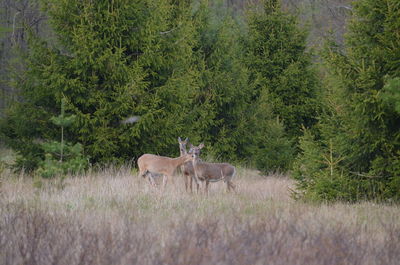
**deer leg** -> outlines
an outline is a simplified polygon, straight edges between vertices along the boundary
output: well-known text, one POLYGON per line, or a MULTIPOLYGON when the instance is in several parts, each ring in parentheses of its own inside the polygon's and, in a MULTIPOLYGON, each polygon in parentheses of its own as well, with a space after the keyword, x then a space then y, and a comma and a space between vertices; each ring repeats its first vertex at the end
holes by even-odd
POLYGON ((236 185, 231 182, 232 181, 227 181, 228 189, 229 192, 232 188, 233 191, 235 191, 236 185))
POLYGON ((197 177, 195 171, 193 175, 190 175, 189 173, 190 181, 190 189, 192 194, 193 192, 193 181, 196 185, 196 191, 198 194, 199 190, 199 181, 197 177))
POLYGON ((140 170, 138 174, 138 178, 143 177, 145 177, 145 172, 147 171, 144 172, 140 170))
POLYGON ((148 180, 151 186, 155 186, 155 182, 154 179, 152 175, 153 174, 149 172, 148 175, 148 180))
POLYGON ((193 185, 193 180, 192 176, 188 175, 189 180, 190 192, 191 193, 193 193, 193 187, 192 189, 193 185))
POLYGON ((193 179, 195 181, 196 185, 196 192, 199 193, 200 189, 200 181, 196 174, 195 172, 195 174, 191 176, 192 181, 193 183, 193 179))
POLYGON ((192 184, 194 182, 196 186, 196 192, 198 195, 200 188, 200 182, 196 180, 194 176, 191 177, 192 184))
POLYGON ((163 188, 164 190, 166 186, 168 181, 168 175, 163 174, 163 188))
POLYGON ((209 186, 209 182, 207 179, 206 184, 205 190, 207 196, 209 194, 208 190, 209 186))
POLYGON ((183 173, 185 188, 186 192, 188 192, 188 176, 184 173, 183 173))

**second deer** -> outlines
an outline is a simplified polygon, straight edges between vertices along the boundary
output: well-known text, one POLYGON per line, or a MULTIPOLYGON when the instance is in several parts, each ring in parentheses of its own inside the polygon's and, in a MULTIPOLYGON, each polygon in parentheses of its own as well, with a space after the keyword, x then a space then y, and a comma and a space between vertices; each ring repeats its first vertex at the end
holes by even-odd
POLYGON ((192 155, 192 159, 196 182, 201 181, 205 181, 206 185, 205 190, 208 194, 208 187, 210 182, 217 182, 222 180, 227 183, 227 188, 228 192, 232 190, 234 191, 236 186, 231 182, 236 173, 235 167, 227 163, 209 163, 201 161, 199 157, 200 151, 204 146, 204 144, 200 144, 200 145, 196 147, 191 145, 189 153, 192 155))
MULTIPOLYGON (((188 161, 181 165, 181 171, 184 177, 185 189, 188 193, 189 189, 191 193, 192 192, 192 188, 193 180, 195 177, 195 175, 192 161, 188 161)), ((187 154, 186 146, 188 143, 188 138, 187 138, 183 141, 179 136, 178 138, 179 147, 180 151, 180 155, 182 156, 187 154)), ((196 182, 197 188, 197 193, 199 190, 199 186, 198 182, 196 182)))

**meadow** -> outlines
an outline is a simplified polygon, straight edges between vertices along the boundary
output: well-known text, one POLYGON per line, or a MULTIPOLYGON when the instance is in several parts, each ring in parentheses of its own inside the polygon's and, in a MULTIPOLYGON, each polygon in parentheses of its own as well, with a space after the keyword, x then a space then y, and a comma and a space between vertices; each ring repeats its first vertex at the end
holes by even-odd
POLYGON ((255 170, 240 168, 235 179, 237 193, 227 193, 225 183, 211 184, 209 195, 185 192, 182 177, 178 175, 169 183, 164 191, 150 186, 144 179, 139 179, 130 167, 117 168, 112 166, 81 176, 70 176, 62 183, 58 181, 39 181, 23 174, 16 175, 3 171, 0 192, 0 264, 211 264, 397 264, 400 259, 400 210, 398 205, 386 205, 364 202, 353 204, 340 203, 328 204, 311 204, 293 200, 290 196, 290 189, 294 189, 294 183, 289 177, 276 175, 262 176, 255 170))

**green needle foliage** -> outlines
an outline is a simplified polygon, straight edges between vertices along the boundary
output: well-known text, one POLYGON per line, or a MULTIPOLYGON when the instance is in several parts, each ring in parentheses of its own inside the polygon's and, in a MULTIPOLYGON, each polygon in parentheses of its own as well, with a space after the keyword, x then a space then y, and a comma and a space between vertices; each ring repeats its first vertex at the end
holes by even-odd
POLYGON ((57 129, 48 121, 57 112, 58 104, 63 96, 67 99, 66 109, 76 116, 76 121, 68 129, 68 141, 82 143, 93 163, 124 162, 147 152, 169 155, 177 155, 176 139, 178 135, 189 134, 190 129, 185 122, 190 111, 197 73, 190 68, 193 62, 192 55, 193 29, 190 19, 190 10, 187 3, 179 3, 163 0, 155 1, 101 0, 97 1, 63 0, 43 0, 43 6, 48 15, 57 41, 43 40, 31 34, 28 52, 25 56, 26 72, 16 83, 23 101, 16 102, 3 122, 2 131, 9 145, 19 153, 18 166, 30 169, 35 168, 44 155, 43 149, 35 139, 56 139, 57 129), (130 116, 140 117, 136 123, 123 123, 130 116))
POLYGON ((317 82, 316 75, 311 66, 311 54, 306 49, 307 32, 299 27, 296 17, 282 11, 279 0, 264 0, 261 5, 254 8, 247 14, 249 32, 245 44, 247 51, 246 61, 251 73, 251 77, 255 82, 253 94, 254 99, 267 97, 273 113, 281 118, 288 136, 296 141, 302 133, 301 127, 311 128, 315 123, 318 106, 316 101, 317 89, 317 82))
POLYGON ((354 3, 353 15, 346 38, 346 47, 343 52, 332 42, 328 43, 324 55, 328 71, 326 92, 320 97, 326 107, 320 119, 318 136, 305 136, 302 140, 302 153, 296 163, 295 176, 299 181, 299 185, 305 197, 312 197, 318 200, 329 200, 342 199, 348 201, 364 199, 387 200, 400 200, 400 122, 399 104, 400 50, 400 35, 398 34, 400 26, 400 2, 395 0, 362 0, 354 3), (324 158, 329 153, 333 153, 334 171, 332 172, 329 165, 323 164, 324 158), (326 188, 337 187, 329 191, 330 196, 326 197, 326 188))
POLYGON ((194 136, 190 139, 205 142, 208 151, 212 156, 221 160, 230 160, 243 161, 247 159, 244 148, 248 143, 245 136, 248 132, 248 123, 245 116, 250 103, 250 91, 248 71, 243 62, 244 53, 239 41, 241 34, 238 23, 233 19, 231 14, 221 2, 211 4, 207 1, 200 1, 199 6, 194 9, 193 20, 196 31, 196 45, 193 50, 196 57, 196 66, 199 73, 198 88, 195 95, 193 109, 197 121, 193 124, 194 136))
POLYGON ((393 109, 398 113, 400 113, 400 77, 394 77, 396 78, 389 79, 385 78, 387 79, 384 86, 381 95, 380 93, 380 97, 385 104, 387 104, 386 108, 393 109))
POLYGON ((301 127, 311 128, 315 123, 318 106, 316 99, 317 85, 316 76, 311 67, 311 54, 306 51, 306 42, 307 32, 300 28, 295 17, 281 10, 280 1, 272 0, 266 0, 249 11, 247 15, 248 31, 242 42, 246 52, 244 60, 249 70, 251 88, 250 99, 252 103, 248 113, 250 138, 249 147, 252 161, 259 169, 265 172, 276 171, 286 171, 291 168, 296 150, 297 138, 302 134, 301 127))
POLYGON ((58 176, 64 176, 69 173, 74 174, 79 173, 86 169, 88 165, 88 159, 83 154, 83 149, 82 145, 78 143, 74 145, 64 141, 64 128, 69 127, 73 124, 76 119, 75 115, 65 116, 65 99, 63 98, 61 102, 61 113, 58 117, 53 116, 51 120, 55 125, 61 128, 61 142, 54 141, 43 143, 42 146, 45 153, 45 160, 39 163, 39 168, 36 172, 44 178, 50 178, 58 176))

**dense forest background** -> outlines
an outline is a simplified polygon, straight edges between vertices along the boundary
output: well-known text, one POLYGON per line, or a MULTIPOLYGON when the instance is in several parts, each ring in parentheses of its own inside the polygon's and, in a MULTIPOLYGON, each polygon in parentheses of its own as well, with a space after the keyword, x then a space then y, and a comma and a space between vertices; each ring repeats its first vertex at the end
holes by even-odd
POLYGON ((40 173, 44 177, 85 169, 89 164, 124 163, 134 160, 144 153, 178 156, 177 137, 189 137, 192 143, 205 142, 207 154, 217 160, 230 161, 257 168, 263 172, 289 171, 299 184, 294 196, 312 200, 340 200, 351 201, 367 199, 391 201, 400 199, 400 5, 397 0, 360 0, 356 1, 322 0, 285 1, 269 0, 252 2, 244 1, 193 1, 63 0, 2 0, 0 64, 1 111, 0 134, 3 142, 18 154, 14 167, 40 173))
MULTIPOLYGON (((0 0, 0 27, 1 53, 0 62, 1 77, 0 90, 1 88, 0 109, 1 113, 3 113, 10 95, 15 94, 15 88, 7 82, 11 77, 9 64, 17 55, 16 51, 11 49, 15 47, 26 49, 28 40, 27 35, 28 28, 40 36, 47 39, 53 38, 53 31, 48 22, 48 17, 40 8, 40 0, 0 0)), ((307 47, 320 47, 322 39, 332 34, 338 44, 343 45, 343 37, 345 30, 346 20, 350 14, 352 0, 283 0, 282 5, 283 9, 288 12, 297 16, 300 24, 306 27, 309 31, 307 42, 307 47)), ((247 7, 252 3, 257 3, 257 1, 239 0, 220 1, 218 8, 230 9, 231 15, 239 19, 244 13, 247 7)), ((217 8, 215 5, 211 8, 217 8)), ((217 1, 208 1, 211 2, 219 2, 217 1)))

